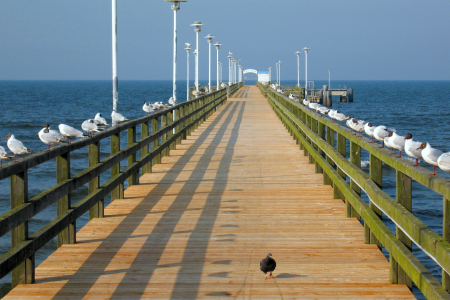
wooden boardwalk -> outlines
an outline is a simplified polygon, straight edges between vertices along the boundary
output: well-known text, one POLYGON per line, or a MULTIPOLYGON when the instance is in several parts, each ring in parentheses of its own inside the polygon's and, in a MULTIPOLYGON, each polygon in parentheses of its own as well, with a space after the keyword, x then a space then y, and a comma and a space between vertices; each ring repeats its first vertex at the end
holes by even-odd
POLYGON ((19 286, 9 293, 4 299, 276 299, 415 299, 407 286, 389 284, 389 263, 375 245, 364 245, 364 230, 356 219, 346 218, 344 202, 333 199, 332 187, 322 185, 322 174, 314 174, 314 165, 310 165, 257 88, 245 86, 231 99, 158 165, 154 166, 153 173, 144 175, 140 180, 141 184, 125 190, 125 199, 115 201, 105 209, 106 218, 93 220, 78 232, 76 245, 63 245, 36 269, 36 284, 19 286), (270 251, 277 262, 274 278, 266 281, 258 263, 270 251))

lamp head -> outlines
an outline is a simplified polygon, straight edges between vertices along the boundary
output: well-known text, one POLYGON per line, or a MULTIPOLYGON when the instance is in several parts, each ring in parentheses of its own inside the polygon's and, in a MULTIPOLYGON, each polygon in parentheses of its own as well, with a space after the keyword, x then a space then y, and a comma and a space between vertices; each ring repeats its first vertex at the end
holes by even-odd
POLYGON ((306 53, 310 50, 310 49, 306 47, 303 49, 306 53))
POLYGON ((185 43, 186 47, 190 48, 191 46, 191 44, 189 43, 185 43))
POLYGON ((190 25, 190 26, 194 26, 195 33, 196 32, 200 32, 201 30, 201 26, 203 26, 205 25, 200 23, 202 22, 197 21, 195 22, 193 22, 195 23, 190 25))
POLYGON ((214 37, 213 35, 209 34, 207 35, 209 36, 204 37, 208 39, 208 43, 212 43, 212 41, 214 37))
POLYGON ((299 51, 295 52, 296 55, 298 56, 302 53, 299 51))
POLYGON ((185 2, 188 0, 164 0, 172 3, 171 6, 172 10, 176 10, 176 11, 180 9, 180 2, 185 2))
POLYGON ((214 44, 216 47, 216 49, 220 49, 221 44, 217 42, 218 43, 214 44))

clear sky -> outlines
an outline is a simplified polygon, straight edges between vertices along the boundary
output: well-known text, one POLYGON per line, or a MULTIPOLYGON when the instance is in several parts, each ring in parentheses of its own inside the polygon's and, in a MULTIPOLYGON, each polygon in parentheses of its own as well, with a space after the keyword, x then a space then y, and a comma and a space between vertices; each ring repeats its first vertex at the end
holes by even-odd
MULTIPOLYGON (((178 13, 178 79, 186 79, 186 62, 185 41, 195 45, 195 33, 190 24, 198 20, 205 24, 200 35, 200 79, 207 79, 208 47, 205 36, 212 33, 215 37, 214 42, 223 43, 218 59, 225 64, 223 77, 227 78, 227 55, 230 50, 236 58, 240 57, 242 66, 259 70, 275 69, 275 63, 281 60, 282 79, 297 79, 297 62, 295 52, 300 49, 300 79, 304 80, 304 54, 302 50, 306 45, 311 49, 308 55, 308 77, 312 80, 327 79, 331 69, 332 79, 353 80, 450 80, 450 0, 379 0, 373 1, 351 0, 316 0, 312 1, 292 0, 188 0, 178 13)), ((108 80, 112 77, 111 56, 111 0, 0 0, 0 80, 50 80, 54 79, 69 80, 108 80)), ((119 79, 133 80, 172 79, 173 12, 170 8, 170 3, 163 0, 118 0, 119 79)), ((212 61, 216 60, 216 50, 212 46, 212 61)), ((212 72, 215 79, 215 63, 212 72)), ((191 53, 191 68, 194 61, 191 53)))

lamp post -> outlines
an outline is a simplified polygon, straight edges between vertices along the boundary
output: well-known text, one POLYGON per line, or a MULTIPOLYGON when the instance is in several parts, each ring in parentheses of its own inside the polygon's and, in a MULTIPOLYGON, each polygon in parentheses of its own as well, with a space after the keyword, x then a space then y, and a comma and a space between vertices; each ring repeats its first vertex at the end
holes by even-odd
POLYGON ((204 37, 208 39, 209 47, 209 78, 208 87, 210 93, 211 91, 211 44, 213 40, 214 36, 210 34, 208 34, 208 36, 204 37))
POLYGON ((198 80, 198 70, 199 52, 199 45, 198 41, 199 33, 201 30, 201 26, 204 26, 204 24, 200 24, 202 23, 197 21, 192 24, 189 26, 194 26, 194 27, 196 34, 196 46, 195 55, 196 53, 195 62, 195 83, 197 93, 199 91, 198 80))
POLYGON ((298 51, 295 53, 297 56, 297 65, 298 81, 297 85, 298 87, 300 86, 299 81, 299 57, 301 53, 302 52, 298 51))
POLYGON ((112 69, 113 91, 113 110, 117 112, 118 108, 118 79, 117 56, 118 49, 117 40, 117 0, 112 0, 112 69))
POLYGON ((276 63, 276 83, 278 86, 278 63, 276 63))
POLYGON ((267 68, 269 69, 269 79, 270 85, 272 83, 271 80, 271 67, 267 68))
POLYGON ((310 49, 306 47, 302 50, 305 52, 305 99, 307 99, 307 56, 308 52, 310 49))
POLYGON ((278 62, 279 70, 279 82, 278 83, 281 89, 281 61, 278 62))
POLYGON ((328 70, 329 78, 328 90, 331 90, 330 75, 330 70, 328 70))
POLYGON ((221 44, 217 42, 218 43, 214 44, 216 46, 217 54, 217 62, 216 66, 217 70, 217 74, 216 78, 217 83, 216 90, 219 90, 219 51, 221 44))
POLYGON ((229 86, 231 86, 232 82, 231 75, 232 77, 232 69, 231 64, 232 54, 233 53, 229 52, 229 57, 228 55, 229 61, 229 86))
POLYGON ((171 8, 174 12, 174 29, 173 50, 173 99, 176 104, 176 84, 177 74, 176 70, 177 56, 177 12, 180 8, 180 2, 186 2, 186 0, 164 0, 170 2, 171 2, 171 8))
POLYGON ((219 64, 220 70, 220 78, 219 76, 220 80, 219 78, 219 83, 222 83, 223 79, 222 81, 222 74, 223 76, 222 69, 223 64, 221 62, 217 63, 219 64))
POLYGON ((189 81, 189 55, 191 48, 191 44, 187 43, 185 43, 186 47, 185 49, 187 52, 187 101, 191 100, 190 99, 189 81))

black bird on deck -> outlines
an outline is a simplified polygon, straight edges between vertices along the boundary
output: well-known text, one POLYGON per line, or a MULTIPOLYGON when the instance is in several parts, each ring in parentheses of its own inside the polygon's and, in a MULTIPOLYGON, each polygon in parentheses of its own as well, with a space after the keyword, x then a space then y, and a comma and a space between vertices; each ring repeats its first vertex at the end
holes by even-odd
POLYGON ((261 260, 260 263, 260 270, 265 274, 265 278, 266 280, 272 277, 272 272, 275 270, 276 266, 276 261, 272 258, 272 254, 270 253, 268 253, 267 257, 261 260), (270 272, 269 278, 267 278, 267 273, 270 272))

